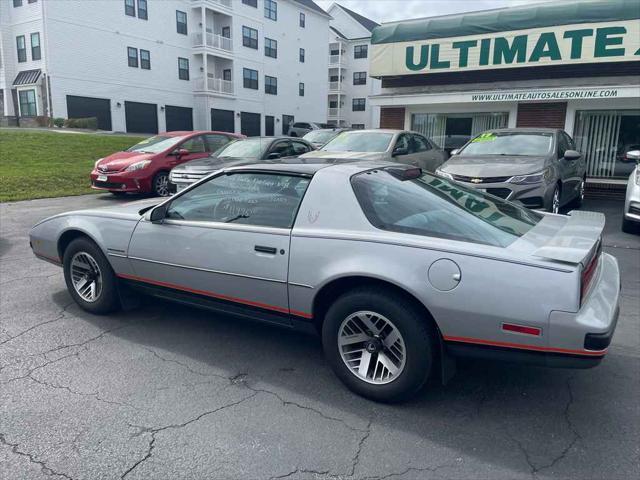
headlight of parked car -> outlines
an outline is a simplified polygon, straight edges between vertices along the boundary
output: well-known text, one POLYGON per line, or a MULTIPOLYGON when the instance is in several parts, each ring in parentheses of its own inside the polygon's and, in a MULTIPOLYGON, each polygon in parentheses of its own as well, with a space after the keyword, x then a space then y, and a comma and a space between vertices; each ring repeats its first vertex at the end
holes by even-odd
POLYGON ((440 169, 436 169, 435 173, 437 175, 450 180, 453 180, 453 176, 452 175, 441 170, 440 169))
POLYGON ((543 182, 541 181, 546 181, 550 179, 552 175, 551 168, 547 168, 540 172, 532 174, 515 176, 511 177, 508 181, 509 183, 520 184, 535 184, 543 182))
POLYGON ((144 168, 149 164, 152 162, 149 160, 145 160, 143 161, 137 162, 133 164, 126 168, 126 171, 135 171, 140 170, 144 168))
POLYGON ((100 163, 103 159, 104 158, 100 158, 96 160, 94 164, 94 169, 96 169, 98 167, 99 161, 100 163))

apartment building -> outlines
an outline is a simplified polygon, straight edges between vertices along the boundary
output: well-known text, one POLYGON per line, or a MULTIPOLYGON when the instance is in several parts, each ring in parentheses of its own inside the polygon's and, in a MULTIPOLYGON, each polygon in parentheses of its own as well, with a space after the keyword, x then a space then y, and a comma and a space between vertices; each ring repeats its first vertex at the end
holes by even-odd
POLYGON ((380 90, 380 80, 369 77, 369 64, 371 31, 379 24, 339 4, 335 3, 327 10, 331 17, 329 33, 329 55, 328 78, 329 85, 328 100, 328 122, 335 125, 356 128, 377 128, 379 123, 379 108, 370 106, 369 96, 379 94, 380 90))
POLYGON ((319 38, 327 38, 330 16, 311 0, 3 0, 0 4, 0 110, 5 122, 28 123, 38 116, 73 118, 97 117, 100 129, 142 133, 196 128, 240 132, 250 136, 283 134, 293 120, 322 122, 326 120, 328 85, 324 80, 328 68, 327 47, 319 38))

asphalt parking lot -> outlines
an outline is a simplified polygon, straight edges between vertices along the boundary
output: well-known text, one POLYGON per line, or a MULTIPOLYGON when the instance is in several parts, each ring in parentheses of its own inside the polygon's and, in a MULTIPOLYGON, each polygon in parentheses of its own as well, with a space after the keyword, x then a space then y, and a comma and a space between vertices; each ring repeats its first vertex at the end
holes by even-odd
POLYGON ((61 268, 36 260, 29 250, 27 235, 30 226, 42 218, 72 209, 123 202, 107 195, 29 201, 0 205, 0 479, 143 479, 393 478, 398 479, 623 479, 638 478, 640 456, 640 237, 620 232, 621 203, 589 200, 584 208, 608 213, 604 249, 617 257, 623 273, 621 316, 609 355, 598 368, 587 370, 557 370, 476 361, 459 363, 457 375, 446 388, 433 381, 413 402, 392 406, 376 404, 350 394, 334 376, 323 359, 319 339, 153 300, 135 310, 102 318, 81 311, 67 294, 61 268))

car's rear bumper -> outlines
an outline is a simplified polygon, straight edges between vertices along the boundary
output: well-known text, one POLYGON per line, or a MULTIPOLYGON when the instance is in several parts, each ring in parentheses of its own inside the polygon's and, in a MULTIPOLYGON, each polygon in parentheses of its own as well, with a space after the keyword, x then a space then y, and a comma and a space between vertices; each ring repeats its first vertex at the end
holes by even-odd
POLYGON ((629 179, 626 191, 626 195, 624 211, 624 218, 629 221, 640 222, 640 185, 636 184, 634 178, 629 179))

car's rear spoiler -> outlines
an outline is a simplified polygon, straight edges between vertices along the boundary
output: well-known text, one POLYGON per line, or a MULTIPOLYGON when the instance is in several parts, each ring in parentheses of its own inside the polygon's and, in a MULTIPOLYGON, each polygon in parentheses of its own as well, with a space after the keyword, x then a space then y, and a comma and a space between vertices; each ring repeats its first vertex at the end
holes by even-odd
POLYGON ((569 216, 567 221, 546 244, 533 252, 534 256, 541 257, 567 263, 578 264, 589 258, 591 253, 594 249, 600 240, 605 223, 605 217, 602 213, 594 212, 572 211, 569 216))

